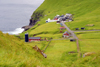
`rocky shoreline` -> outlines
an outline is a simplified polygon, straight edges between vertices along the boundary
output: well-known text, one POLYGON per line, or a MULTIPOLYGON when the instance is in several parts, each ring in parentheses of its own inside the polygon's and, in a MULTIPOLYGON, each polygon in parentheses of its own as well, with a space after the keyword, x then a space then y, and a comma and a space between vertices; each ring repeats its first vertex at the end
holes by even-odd
POLYGON ((34 26, 28 25, 26 26, 21 27, 25 30, 22 32, 26 31, 32 27, 34 26))
POLYGON ((40 11, 35 11, 31 17, 29 25, 21 27, 24 28, 24 31, 22 32, 26 31, 32 27, 39 21, 40 21, 41 16, 43 19, 44 13, 43 15, 44 10, 38 10, 40 11))
POLYGON ((24 28, 24 31, 22 32, 26 31, 35 25, 39 20, 35 20, 32 18, 31 17, 29 25, 21 27, 24 28))

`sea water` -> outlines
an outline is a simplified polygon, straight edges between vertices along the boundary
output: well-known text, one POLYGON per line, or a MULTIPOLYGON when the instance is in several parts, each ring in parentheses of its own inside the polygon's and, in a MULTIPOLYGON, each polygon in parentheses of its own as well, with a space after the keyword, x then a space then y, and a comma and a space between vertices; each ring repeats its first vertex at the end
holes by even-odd
POLYGON ((34 11, 35 11, 44 0, 0 0, 0 30, 4 33, 14 34, 18 34, 24 31, 25 30, 21 28, 22 26, 29 25, 29 19, 30 19, 33 12, 34 11))

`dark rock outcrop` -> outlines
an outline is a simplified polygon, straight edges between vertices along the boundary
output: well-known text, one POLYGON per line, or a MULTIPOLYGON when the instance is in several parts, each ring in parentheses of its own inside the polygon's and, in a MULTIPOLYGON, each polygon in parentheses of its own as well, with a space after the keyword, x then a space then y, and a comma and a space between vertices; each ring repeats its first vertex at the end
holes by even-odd
POLYGON ((44 10, 38 10, 40 11, 35 11, 32 16, 30 20, 30 22, 28 26, 23 26, 22 28, 26 29, 23 31, 26 31, 32 27, 39 21, 40 21, 40 17, 41 19, 44 15, 43 12, 44 14, 44 10))
POLYGON ((34 20, 30 19, 30 21, 29 25, 35 25, 36 21, 37 20, 34 20))
POLYGON ((32 27, 34 26, 26 25, 28 26, 23 26, 22 29, 23 27, 25 32, 26 31, 32 27))
POLYGON ((43 12, 45 11, 43 10, 38 10, 40 11, 35 11, 32 16, 30 20, 29 26, 30 24, 31 26, 36 24, 36 22, 40 21, 40 18, 44 16, 43 12))

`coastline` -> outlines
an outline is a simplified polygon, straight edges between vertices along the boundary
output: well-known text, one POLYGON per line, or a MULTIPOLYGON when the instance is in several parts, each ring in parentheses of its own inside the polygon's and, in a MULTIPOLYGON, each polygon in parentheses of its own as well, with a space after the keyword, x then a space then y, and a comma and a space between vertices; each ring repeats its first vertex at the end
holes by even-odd
POLYGON ((35 25, 28 25, 26 26, 21 27, 25 30, 23 32, 28 30, 29 29, 35 25))
POLYGON ((2 31, 3 33, 7 33, 11 35, 18 35, 24 31, 24 28, 16 28, 15 30, 11 31, 2 31))

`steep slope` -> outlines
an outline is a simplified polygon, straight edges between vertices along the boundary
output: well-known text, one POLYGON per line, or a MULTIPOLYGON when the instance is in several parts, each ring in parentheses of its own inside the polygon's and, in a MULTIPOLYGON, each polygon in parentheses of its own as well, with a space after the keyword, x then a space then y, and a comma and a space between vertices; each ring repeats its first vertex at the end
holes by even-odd
MULTIPOLYGON (((29 30, 28 31, 30 34, 31 35, 35 33, 33 30, 35 29, 39 31, 38 32, 37 34, 41 32, 40 28, 37 27, 39 27, 38 25, 39 23, 42 29, 43 27, 42 31, 44 28, 46 32, 47 27, 49 27, 49 26, 45 24, 45 20, 47 20, 49 18, 53 19, 55 15, 56 16, 58 14, 60 15, 68 13, 74 14, 74 21, 72 22, 68 22, 65 24, 71 28, 69 29, 75 30, 75 28, 79 28, 80 29, 81 27, 85 27, 86 30, 99 29, 100 29, 100 24, 99 26, 100 20, 100 0, 70 0, 72 1, 68 0, 62 0, 64 1, 60 0, 45 0, 41 5, 35 12, 44 11, 43 13, 44 15, 45 16, 40 18, 41 21, 37 22, 35 26, 29 30), (92 27, 85 26, 88 24, 94 24, 94 26, 92 27)), ((34 18, 34 13, 33 13, 32 17, 34 18)), ((23 33, 22 36, 24 36, 23 33)))
MULTIPOLYGON (((96 29, 100 29, 100 24, 99 26, 100 20, 100 0, 45 0, 44 2, 35 12, 43 11, 44 17, 41 17, 39 22, 36 23, 32 28, 27 31, 22 33, 20 36, 23 37, 26 32, 28 32, 31 37, 35 34, 37 38, 38 37, 44 37, 42 38, 52 37, 53 39, 48 47, 45 52, 47 55, 47 59, 42 60, 41 64, 42 64, 46 67, 98 67, 100 66, 99 61, 100 63, 100 46, 100 39, 99 34, 100 36, 100 30, 98 33, 97 31, 93 32, 77 32, 75 33, 76 35, 79 39, 79 43, 81 51, 81 58, 77 57, 78 53, 77 54, 76 42, 69 42, 71 41, 67 39, 63 40, 58 40, 60 39, 63 39, 62 36, 63 33, 60 33, 60 29, 59 29, 61 25, 60 24, 56 24, 56 22, 50 23, 46 23, 45 20, 47 20, 49 18, 53 19, 55 15, 56 16, 58 14, 60 15, 68 13, 74 14, 74 21, 70 22, 66 22, 66 24, 71 30, 75 30, 75 28, 79 28, 80 29, 81 27, 85 27, 86 30, 96 29), (93 52, 96 54, 88 56, 83 58, 84 53, 88 53, 86 52, 93 52), (88 24, 94 24, 94 26, 92 27, 85 26, 88 24), (55 39, 59 39, 57 40, 55 39)), ((28 43, 33 46, 33 45, 37 44, 40 48, 44 48, 47 45, 48 41, 42 41, 38 42, 34 42, 28 43)), ((32 15, 32 18, 34 18, 34 15, 32 15)), ((63 32, 66 31, 65 29, 63 32)), ((41 66, 40 64, 39 66, 41 66)))
POLYGON ((37 61, 42 61, 37 59, 40 57, 42 59, 42 56, 34 51, 32 48, 32 46, 30 46, 27 44, 26 44, 22 41, 16 37, 12 35, 7 34, 3 34, 0 30, 0 67, 29 67, 33 66, 34 67, 38 65, 38 64, 42 64, 41 63, 37 61))
MULTIPOLYGON (((92 20, 96 20, 98 23, 100 20, 96 18, 100 18, 100 0, 90 0, 92 1, 88 0, 82 0, 84 1, 80 0, 70 0, 72 1, 68 0, 62 0, 64 1, 60 0, 59 1, 57 0, 52 0, 54 1, 50 0, 45 0, 44 2, 36 11, 42 10, 46 10, 43 12, 48 16, 45 18, 51 17, 49 18, 53 18, 55 15, 59 14, 60 15, 68 13, 74 14, 75 19, 76 23, 78 20, 78 23, 81 19, 82 20, 86 21, 87 19, 85 18, 90 18, 88 19, 89 21, 90 19, 92 24, 94 21, 92 21, 92 20)), ((86 23, 85 21, 84 23, 86 23)))

